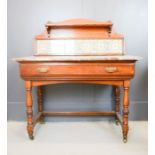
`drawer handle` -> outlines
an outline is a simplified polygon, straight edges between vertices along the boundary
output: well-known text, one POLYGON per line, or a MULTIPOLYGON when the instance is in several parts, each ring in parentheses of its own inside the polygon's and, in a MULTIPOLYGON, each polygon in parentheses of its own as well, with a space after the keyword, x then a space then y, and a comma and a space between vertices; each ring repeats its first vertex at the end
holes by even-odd
POLYGON ((106 67, 105 70, 106 72, 111 73, 116 72, 117 71, 117 67, 106 67))
POLYGON ((42 73, 45 73, 49 71, 49 69, 47 68, 38 68, 38 71, 42 73))

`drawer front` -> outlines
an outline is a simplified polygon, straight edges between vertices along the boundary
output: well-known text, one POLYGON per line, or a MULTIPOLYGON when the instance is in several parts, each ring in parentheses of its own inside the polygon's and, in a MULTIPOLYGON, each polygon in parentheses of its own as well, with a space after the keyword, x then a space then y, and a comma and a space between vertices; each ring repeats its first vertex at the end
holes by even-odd
POLYGON ((34 77, 60 77, 64 76, 68 77, 79 76, 110 76, 125 76, 130 75, 128 76, 134 75, 134 64, 132 63, 26 63, 20 65, 20 71, 22 76, 29 77, 29 76, 34 77))

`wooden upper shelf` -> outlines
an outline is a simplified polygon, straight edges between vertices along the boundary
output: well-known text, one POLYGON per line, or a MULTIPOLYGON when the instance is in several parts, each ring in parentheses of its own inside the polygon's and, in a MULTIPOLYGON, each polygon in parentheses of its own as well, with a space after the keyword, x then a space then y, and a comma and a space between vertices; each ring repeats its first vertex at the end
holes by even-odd
POLYGON ((109 22, 101 22, 93 20, 87 19, 68 19, 70 20, 66 20, 61 22, 47 22, 47 24, 45 25, 47 33, 48 33, 48 38, 50 38, 51 30, 54 29, 73 29, 71 30, 75 29, 73 30, 77 29, 75 30, 79 29, 81 32, 81 28, 84 29, 91 29, 92 32, 92 29, 90 28, 102 28, 103 30, 109 32, 107 33, 111 33, 112 29, 112 24, 113 26, 112 22, 108 21, 109 22))
POLYGON ((87 19, 71 19, 60 22, 47 22, 47 24, 45 24, 46 32, 36 36, 36 40, 42 40, 59 39, 123 39, 123 36, 119 34, 112 32, 112 28, 113 24, 111 21, 104 22, 87 19))
POLYGON ((71 20, 66 20, 62 22, 50 22, 50 21, 46 23, 48 24, 44 25, 48 28, 49 27, 53 28, 66 27, 107 27, 111 28, 113 24, 111 21, 103 22, 93 20, 85 19, 69 19, 71 20))

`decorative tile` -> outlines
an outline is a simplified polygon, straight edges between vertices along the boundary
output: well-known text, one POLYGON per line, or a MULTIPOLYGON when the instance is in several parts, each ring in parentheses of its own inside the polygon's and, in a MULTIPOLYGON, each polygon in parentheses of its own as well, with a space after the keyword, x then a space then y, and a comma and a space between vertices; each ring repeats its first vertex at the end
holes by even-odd
POLYGON ((35 49, 37 49, 36 53, 38 54, 42 54, 59 55, 90 55, 100 55, 98 54, 104 55, 105 53, 114 54, 114 53, 119 54, 123 54, 123 44, 121 39, 106 39, 100 40, 102 39, 95 40, 97 39, 92 40, 88 40, 89 39, 85 40, 38 40, 36 44, 37 48, 35 49))

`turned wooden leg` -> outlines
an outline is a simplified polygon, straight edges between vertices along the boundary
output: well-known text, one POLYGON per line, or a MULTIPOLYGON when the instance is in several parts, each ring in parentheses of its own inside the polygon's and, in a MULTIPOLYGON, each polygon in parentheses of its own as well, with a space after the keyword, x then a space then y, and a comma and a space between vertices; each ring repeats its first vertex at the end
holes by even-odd
POLYGON ((30 140, 31 139, 35 138, 33 136, 33 112, 32 108, 33 104, 32 97, 32 88, 31 81, 27 81, 25 82, 26 94, 26 101, 27 115, 27 129, 30 140))
POLYGON ((124 90, 123 105, 123 140, 126 144, 127 140, 127 137, 129 128, 128 125, 128 121, 129 107, 129 95, 130 81, 124 81, 124 87, 123 85, 124 90))
MULTIPOLYGON (((117 86, 115 88, 115 112, 120 112, 120 88, 121 87, 117 86)), ((115 120, 117 125, 118 125, 118 121, 119 122, 117 117, 116 115, 115 120)))
MULTIPOLYGON (((43 112, 43 91, 42 86, 38 86, 37 92, 38 98, 38 112, 43 112)), ((43 125, 44 121, 44 116, 43 118, 42 114, 39 120, 41 124, 42 123, 43 125)))

